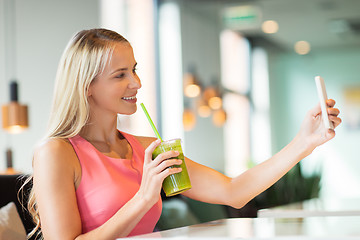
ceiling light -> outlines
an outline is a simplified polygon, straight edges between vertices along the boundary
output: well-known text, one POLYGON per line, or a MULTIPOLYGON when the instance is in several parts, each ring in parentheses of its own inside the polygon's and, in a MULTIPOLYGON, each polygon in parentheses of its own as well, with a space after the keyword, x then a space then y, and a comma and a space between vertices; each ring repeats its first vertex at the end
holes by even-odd
POLYGON ((200 92, 200 86, 195 84, 190 84, 186 86, 185 87, 184 92, 187 97, 193 98, 199 96, 200 92))
POLYGON ((223 126, 226 120, 226 112, 222 109, 218 109, 220 110, 215 111, 213 114, 212 120, 215 126, 219 127, 223 126))
POLYGON ((193 98, 199 96, 199 95, 201 91, 200 85, 194 74, 188 73, 184 75, 184 93, 186 97, 193 98))
POLYGON ((273 20, 269 20, 264 22, 263 22, 262 26, 262 30, 264 33, 271 34, 276 33, 278 31, 279 27, 277 22, 273 20))
POLYGON ((210 108, 214 110, 220 109, 222 106, 222 99, 220 97, 216 96, 211 98, 210 98, 208 102, 210 108))
POLYGON ((184 129, 185 131, 189 131, 193 129, 195 127, 196 121, 196 117, 193 111, 189 109, 185 109, 183 113, 183 123, 184 129))
POLYGON ((200 99, 198 103, 198 106, 197 111, 199 116, 205 118, 209 117, 211 114, 211 109, 208 105, 207 102, 202 99, 200 99))
POLYGON ((198 107, 198 113, 200 117, 206 118, 210 116, 211 114, 211 110, 209 106, 205 105, 202 105, 198 107))
POLYGON ((306 41, 299 41, 295 43, 294 48, 295 52, 301 55, 304 55, 309 53, 311 48, 309 43, 306 41))

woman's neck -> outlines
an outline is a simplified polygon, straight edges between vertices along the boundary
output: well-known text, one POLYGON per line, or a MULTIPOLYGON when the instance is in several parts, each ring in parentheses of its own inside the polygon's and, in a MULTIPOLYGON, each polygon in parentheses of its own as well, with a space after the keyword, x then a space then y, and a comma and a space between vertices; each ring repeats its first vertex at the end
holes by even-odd
POLYGON ((120 139, 122 137, 118 130, 117 129, 117 116, 109 118, 110 117, 106 118, 105 116, 96 117, 96 118, 92 116, 91 118, 90 116, 89 122, 83 128, 80 133, 80 136, 91 142, 94 141, 100 142, 113 143, 120 139))

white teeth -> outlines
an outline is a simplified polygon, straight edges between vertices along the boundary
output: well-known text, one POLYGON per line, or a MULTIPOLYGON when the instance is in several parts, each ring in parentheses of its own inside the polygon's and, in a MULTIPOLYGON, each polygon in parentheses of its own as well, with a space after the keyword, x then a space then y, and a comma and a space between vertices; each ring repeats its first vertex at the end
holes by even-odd
POLYGON ((124 97, 121 99, 127 100, 131 100, 136 98, 136 96, 131 96, 133 97, 124 97))

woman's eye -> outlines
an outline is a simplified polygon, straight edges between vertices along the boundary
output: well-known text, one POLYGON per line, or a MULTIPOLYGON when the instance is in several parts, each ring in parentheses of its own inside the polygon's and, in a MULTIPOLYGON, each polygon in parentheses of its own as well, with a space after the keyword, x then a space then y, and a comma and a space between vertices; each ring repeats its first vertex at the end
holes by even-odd
POLYGON ((122 73, 118 75, 117 74, 116 78, 122 78, 126 75, 124 73, 122 73))
POLYGON ((135 72, 139 69, 135 68, 133 69, 133 73, 137 73, 135 72))

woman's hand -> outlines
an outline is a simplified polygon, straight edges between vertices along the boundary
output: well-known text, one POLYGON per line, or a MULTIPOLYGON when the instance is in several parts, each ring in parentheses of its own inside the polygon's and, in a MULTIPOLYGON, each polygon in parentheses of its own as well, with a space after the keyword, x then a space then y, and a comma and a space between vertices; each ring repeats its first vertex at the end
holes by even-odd
POLYGON ((178 165, 182 164, 182 160, 176 159, 170 159, 178 156, 179 152, 175 151, 171 151, 159 154, 153 161, 152 158, 152 154, 156 147, 160 144, 160 140, 156 140, 149 145, 145 150, 145 154, 142 179, 140 187, 138 194, 140 194, 142 198, 151 204, 151 206, 156 203, 159 199, 161 189, 163 181, 166 177, 172 174, 181 172, 183 170, 180 168, 168 168, 169 166, 178 165))
MULTIPOLYGON (((308 144, 307 146, 311 153, 314 149, 318 146, 332 139, 335 135, 335 131, 330 129, 326 129, 324 125, 321 113, 321 108, 319 103, 318 105, 309 111, 306 116, 303 122, 298 136, 304 140, 308 144)), ((338 117, 339 113, 340 113, 339 109, 335 108, 334 109, 335 101, 331 99, 327 99, 326 103, 328 107, 327 111, 329 118, 329 120, 333 122, 334 130, 341 122, 341 118, 338 117)))

